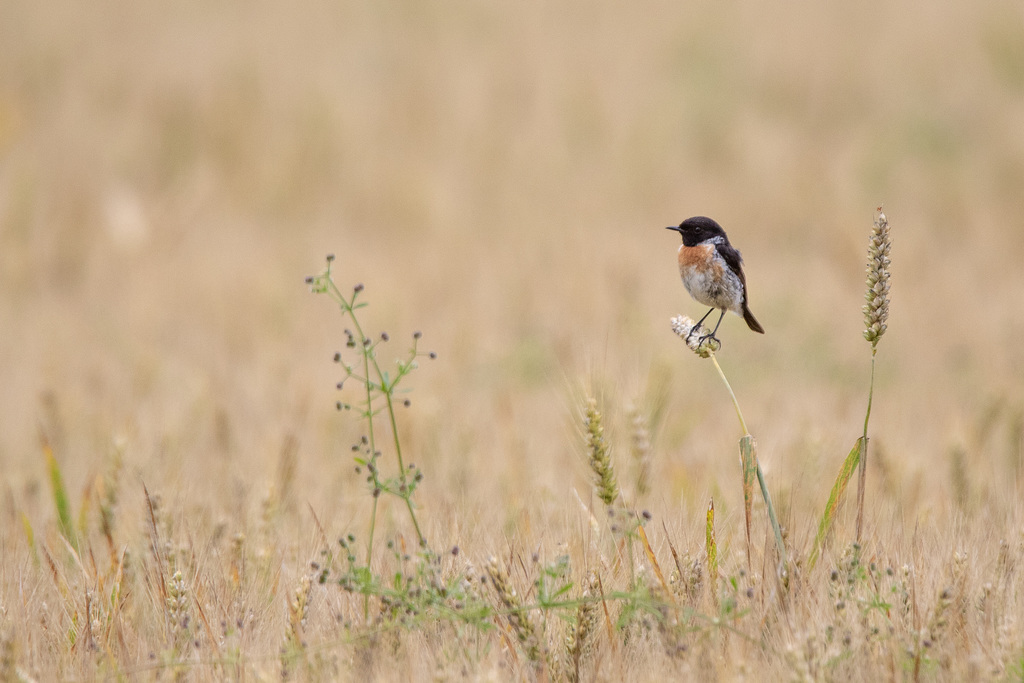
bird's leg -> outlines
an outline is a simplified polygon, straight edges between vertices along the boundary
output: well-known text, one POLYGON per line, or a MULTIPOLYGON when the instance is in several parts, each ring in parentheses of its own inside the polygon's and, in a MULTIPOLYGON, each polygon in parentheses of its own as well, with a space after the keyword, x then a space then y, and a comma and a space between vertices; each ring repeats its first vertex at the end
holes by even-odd
POLYGON ((701 326, 704 321, 716 308, 711 308, 691 329, 690 333, 686 336, 688 341, 695 331, 699 330, 701 326))
POLYGON ((716 325, 716 326, 712 332, 706 335, 701 336, 698 340, 698 346, 708 339, 711 339, 717 342, 721 345, 720 341, 716 335, 718 329, 723 319, 727 309, 722 309, 722 311, 719 320, 716 325))

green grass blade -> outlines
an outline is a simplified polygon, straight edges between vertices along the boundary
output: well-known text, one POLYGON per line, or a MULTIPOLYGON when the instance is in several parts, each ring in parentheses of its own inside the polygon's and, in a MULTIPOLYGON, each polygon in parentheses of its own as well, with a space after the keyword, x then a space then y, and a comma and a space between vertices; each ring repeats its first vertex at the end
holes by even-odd
POLYGON ((863 445, 866 440, 860 436, 844 461, 832 489, 824 510, 815 539, 811 554, 808 561, 808 570, 813 569, 819 557, 824 540, 830 530, 848 484, 858 466, 863 445))
POLYGON ((34 531, 30 520, 26 514, 22 511, 20 515, 22 526, 25 534, 26 540, 32 555, 34 565, 39 566, 39 555, 36 547, 34 531))
POLYGON ((58 462, 48 441, 44 440, 42 446, 44 456, 53 493, 54 502, 58 520, 58 527, 61 534, 77 552, 77 536, 74 530, 74 524, 72 520, 71 507, 58 462))
POLYGON ((764 478, 763 471, 757 459, 756 450, 756 441, 748 434, 741 439, 741 453, 744 448, 749 449, 748 457, 752 460, 773 530, 779 554, 779 566, 783 571, 787 565, 787 559, 779 522, 764 478))
POLYGON ((746 548, 748 571, 751 566, 751 513, 755 479, 757 471, 757 463, 754 439, 748 434, 741 438, 739 445, 743 478, 743 492, 746 535, 746 548))
POLYGON ((709 503, 706 519, 706 545, 707 561, 709 577, 709 584, 713 601, 717 606, 718 602, 717 584, 718 578, 717 544, 715 536, 714 523, 714 504, 712 498, 709 503))

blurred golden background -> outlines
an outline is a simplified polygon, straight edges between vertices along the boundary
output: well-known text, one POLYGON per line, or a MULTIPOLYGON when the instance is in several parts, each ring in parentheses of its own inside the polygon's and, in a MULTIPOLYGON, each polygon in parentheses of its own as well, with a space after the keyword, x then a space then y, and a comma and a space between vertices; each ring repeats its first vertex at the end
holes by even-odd
POLYGON ((575 516, 574 487, 588 500, 586 466, 575 426, 582 387, 599 394, 613 420, 609 437, 624 449, 630 404, 663 411, 653 438, 658 478, 650 506, 663 515, 702 509, 709 491, 735 512, 739 494, 732 409, 709 365, 690 355, 668 329, 670 315, 705 313, 684 293, 674 262, 679 237, 663 229, 697 213, 716 217, 745 256, 752 309, 768 332, 761 338, 731 315, 723 325, 721 362, 731 377, 785 516, 802 513, 792 541, 805 544, 836 470, 861 429, 870 349, 861 337, 865 252, 875 206, 884 205, 894 232, 892 314, 880 350, 872 434, 878 457, 868 475, 879 528, 1016 499, 1019 492, 1024 395, 1024 6, 1015 1, 814 3, 411 2, 267 3, 45 3, 7 0, 0 5, 0 451, 8 520, 22 509, 35 524, 53 523, 38 435, 48 432, 75 493, 97 475, 115 440, 126 452, 125 507, 139 505, 142 481, 185 511, 244 527, 273 482, 283 440, 297 438, 300 517, 308 500, 331 528, 346 528, 367 502, 364 486, 352 473, 349 448, 360 426, 333 409, 344 321, 302 283, 334 252, 339 287, 366 284, 366 324, 393 337, 381 360, 401 356, 414 329, 440 357, 410 377, 412 407, 402 413, 413 457, 427 475, 420 499, 434 539, 465 543, 457 521, 469 514, 498 525, 472 528, 484 547, 504 544, 489 528, 515 535, 535 513, 548 520, 575 516), (953 507, 952 453, 967 453, 968 487, 953 507))

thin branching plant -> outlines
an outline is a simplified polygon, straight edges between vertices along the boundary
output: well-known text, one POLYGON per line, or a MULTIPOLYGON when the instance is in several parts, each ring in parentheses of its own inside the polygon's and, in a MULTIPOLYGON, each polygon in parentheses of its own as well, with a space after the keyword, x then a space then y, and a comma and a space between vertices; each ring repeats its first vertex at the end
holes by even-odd
MULTIPOLYGON (((370 581, 379 502, 383 494, 395 496, 404 503, 420 547, 426 550, 428 545, 417 516, 413 496, 424 475, 415 465, 405 463, 396 412, 402 381, 417 368, 420 357, 436 358, 435 352, 421 353, 418 348, 422 333, 414 332, 411 346, 404 358, 397 360, 394 371, 383 368, 378 356, 379 347, 391 340, 386 331, 371 339, 365 331, 358 312, 369 304, 359 299, 365 288, 361 283, 354 286, 349 294, 342 292, 335 283, 332 274, 333 255, 327 255, 325 269, 320 275, 307 277, 306 282, 314 293, 325 294, 339 305, 343 317, 351 321, 352 329, 345 329, 346 346, 358 359, 351 364, 340 351, 334 354, 334 361, 343 367, 345 377, 336 385, 340 391, 348 383, 360 386, 360 399, 354 404, 339 400, 336 404, 338 411, 355 409, 365 425, 366 432, 352 448, 358 474, 365 472, 372 497, 372 504, 366 546, 366 567, 356 573, 357 582, 370 581), (390 430, 396 468, 389 474, 384 473, 382 459, 384 438, 376 422, 382 414, 390 430)), ((409 398, 400 401, 407 408, 410 404, 409 398)))

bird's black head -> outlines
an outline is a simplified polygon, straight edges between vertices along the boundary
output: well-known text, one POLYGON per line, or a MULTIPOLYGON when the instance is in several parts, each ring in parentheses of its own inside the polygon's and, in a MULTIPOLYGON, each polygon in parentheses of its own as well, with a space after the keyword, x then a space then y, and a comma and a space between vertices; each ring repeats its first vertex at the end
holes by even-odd
POLYGON ((695 246, 711 238, 720 237, 725 243, 729 243, 723 229, 717 222, 710 218, 702 216, 695 216, 687 219, 677 226, 670 226, 666 229, 680 232, 684 246, 695 246))

